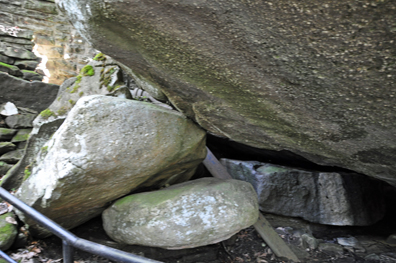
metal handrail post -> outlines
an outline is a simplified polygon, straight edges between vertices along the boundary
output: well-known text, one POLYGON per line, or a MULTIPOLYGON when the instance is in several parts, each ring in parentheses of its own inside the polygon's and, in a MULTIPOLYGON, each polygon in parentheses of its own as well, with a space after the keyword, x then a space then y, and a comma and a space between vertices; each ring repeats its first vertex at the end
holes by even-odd
POLYGON ((73 254, 74 250, 72 246, 69 245, 67 241, 63 240, 62 239, 62 244, 63 252, 62 250, 63 256, 63 263, 73 263, 73 254))
POLYGON ((11 194, 6 190, 0 186, 0 197, 12 204, 16 208, 30 217, 41 225, 49 230, 54 234, 61 238, 64 246, 66 258, 67 260, 71 260, 71 246, 87 252, 105 257, 123 263, 162 263, 162 262, 153 260, 139 256, 116 249, 99 244, 83 239, 79 238, 49 218, 43 215, 33 208, 29 206, 11 194))
POLYGON ((4 259, 8 262, 13 263, 18 263, 15 261, 4 252, 0 250, 0 257, 2 257, 4 259))

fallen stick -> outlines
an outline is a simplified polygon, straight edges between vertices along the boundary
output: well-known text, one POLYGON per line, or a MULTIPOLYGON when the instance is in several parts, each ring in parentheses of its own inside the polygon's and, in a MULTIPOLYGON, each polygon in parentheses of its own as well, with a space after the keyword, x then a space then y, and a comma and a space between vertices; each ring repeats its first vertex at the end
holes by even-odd
MULTIPOLYGON (((287 245, 279 236, 274 230, 270 224, 259 211, 259 216, 258 220, 254 225, 255 229, 260 235, 266 243, 272 250, 277 257, 286 258, 295 262, 301 262, 298 258, 294 253, 287 245)), ((203 163, 205 166, 214 177, 222 179, 232 179, 231 175, 230 175, 226 169, 217 159, 207 147, 207 155, 203 163)))

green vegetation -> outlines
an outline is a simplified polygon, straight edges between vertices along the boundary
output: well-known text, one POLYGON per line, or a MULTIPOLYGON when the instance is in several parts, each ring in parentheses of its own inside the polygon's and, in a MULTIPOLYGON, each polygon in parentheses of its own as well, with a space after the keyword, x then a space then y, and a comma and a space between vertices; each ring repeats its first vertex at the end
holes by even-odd
POLYGON ((57 110, 58 115, 65 115, 67 113, 68 109, 66 106, 61 107, 58 111, 57 110))
POLYGON ((98 53, 93 59, 93 60, 98 61, 105 61, 106 59, 105 55, 102 53, 98 53))
POLYGON ((18 67, 11 65, 1 62, 0 61, 0 66, 2 66, 12 69, 18 69, 18 67))
POLYGON ((56 114, 52 111, 50 109, 47 109, 43 110, 40 114, 40 116, 44 118, 45 119, 47 119, 52 116, 56 116, 56 114))
POLYGON ((48 146, 44 146, 41 148, 42 152, 47 152, 48 150, 48 146))
POLYGON ((80 75, 85 76, 92 76, 96 73, 95 72, 94 68, 90 65, 87 65, 83 67, 80 72, 80 75))
POLYGON ((76 84, 78 85, 75 85, 71 91, 70 92, 70 93, 74 93, 77 92, 77 91, 80 86, 81 85, 76 84))
POLYGON ((25 167, 23 181, 27 180, 30 176, 31 174, 31 166, 29 165, 25 167))
POLYGON ((73 106, 77 103, 73 100, 71 99, 67 101, 73 106))
POLYGON ((81 91, 79 94, 80 97, 82 97, 84 93, 84 92, 81 91))

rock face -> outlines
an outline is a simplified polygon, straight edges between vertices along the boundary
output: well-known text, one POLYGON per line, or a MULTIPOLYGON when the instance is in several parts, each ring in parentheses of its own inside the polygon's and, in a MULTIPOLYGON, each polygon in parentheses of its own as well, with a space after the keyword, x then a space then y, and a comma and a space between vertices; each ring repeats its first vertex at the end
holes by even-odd
POLYGON ((16 224, 13 224, 7 221, 7 218, 12 218, 16 223, 15 219, 15 215, 12 213, 5 213, 7 214, 0 215, 0 249, 3 251, 9 249, 13 243, 18 233, 16 224))
POLYGON ((362 175, 352 174, 342 175, 338 173, 326 173, 322 172, 318 173, 269 164, 262 163, 254 161, 241 161, 226 159, 221 159, 221 161, 233 178, 246 181, 252 184, 258 194, 260 207, 261 211, 287 216, 300 217, 312 222, 331 225, 371 225, 382 219, 385 213, 384 199, 382 193, 381 183, 378 181, 374 181, 362 175))
POLYGON ((52 102, 55 99, 59 89, 58 85, 44 83, 39 81, 34 81, 32 82, 11 76, 3 72, 0 72, 0 81, 1 85, 0 104, 5 103, 11 101, 17 106, 22 107, 26 107, 37 111, 41 111, 47 108, 52 102))
MULTIPOLYGON (((80 70, 87 62, 87 58, 92 57, 94 51, 86 41, 80 37, 76 31, 66 20, 63 14, 59 13, 53 0, 48 1, 36 0, 20 0, 16 1, 0 1, 0 8, 1 12, 0 19, 0 47, 1 42, 13 48, 24 49, 30 52, 35 44, 36 49, 41 55, 45 55, 48 59, 46 66, 50 73, 49 79, 49 83, 60 84, 65 80, 73 76, 77 75, 80 70)), ((14 59, 7 57, 2 59, 1 50, 0 53, 0 61, 8 64, 12 64, 22 69, 34 70, 36 66, 28 62, 23 58, 14 59)), ((31 78, 32 72, 21 72, 27 78, 31 78)))
POLYGON ((235 180, 224 180, 213 178, 204 178, 180 184, 158 191, 131 195, 121 199, 103 212, 104 227, 108 235, 113 239, 119 242, 129 244, 135 244, 173 249, 197 247, 219 242, 228 238, 239 231, 255 223, 258 217, 258 207, 256 195, 252 186, 247 183, 235 180))
POLYGON ((58 0, 58 6, 63 10, 80 33, 98 49, 131 68, 138 78, 163 91, 175 106, 210 132, 255 147, 276 150, 289 150, 319 164, 343 167, 381 179, 396 186, 396 144, 395 85, 396 75, 393 66, 396 62, 394 41, 396 32, 387 26, 396 23, 395 9, 396 1, 375 1, 305 1, 250 2, 233 0, 209 1, 164 1, 134 0, 130 1, 58 0))
MULTIPOLYGON (((26 203, 67 228, 72 228, 100 214, 108 203, 141 187, 159 187, 189 179, 206 154, 205 143, 205 132, 178 112, 164 109, 148 103, 136 101, 96 95, 82 98, 75 105, 62 125, 42 148, 27 180, 23 182, 16 195, 26 203)), ((45 235, 35 223, 20 215, 23 220, 30 225, 29 229, 39 235, 45 235)))

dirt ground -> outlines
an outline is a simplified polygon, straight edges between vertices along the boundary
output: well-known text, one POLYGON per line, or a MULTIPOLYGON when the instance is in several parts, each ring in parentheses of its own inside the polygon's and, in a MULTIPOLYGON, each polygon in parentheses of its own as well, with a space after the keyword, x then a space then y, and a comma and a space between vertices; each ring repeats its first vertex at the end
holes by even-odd
MULTIPOLYGON (((309 225, 301 220, 292 220, 273 215, 265 215, 283 239, 292 249, 302 262, 312 263, 317 262, 328 262, 347 263, 351 262, 380 263, 396 262, 396 245, 389 244, 385 241, 386 234, 392 230, 381 228, 384 233, 375 228, 354 228, 326 227, 309 225), (302 234, 310 231, 319 243, 317 248, 310 248, 301 238, 302 234), (337 237, 355 237, 359 243, 352 246, 342 246, 337 243, 337 237), (372 235, 373 231, 380 235, 372 235), (281 227, 276 225, 290 225, 281 227)), ((111 240, 105 233, 102 227, 102 222, 100 216, 71 231, 79 237, 152 259, 168 263, 229 263, 250 262, 265 263, 269 262, 280 263, 288 263, 292 261, 277 257, 262 239, 253 227, 246 228, 227 240, 213 245, 191 249, 175 250, 168 250, 157 248, 139 246, 121 245, 111 240)), ((62 248, 60 239, 54 236, 43 240, 30 239, 26 247, 7 252, 15 259, 20 262, 33 263, 43 262, 48 263, 62 262, 62 248)), ((74 253, 74 263, 102 263, 115 262, 76 249, 74 253)))

